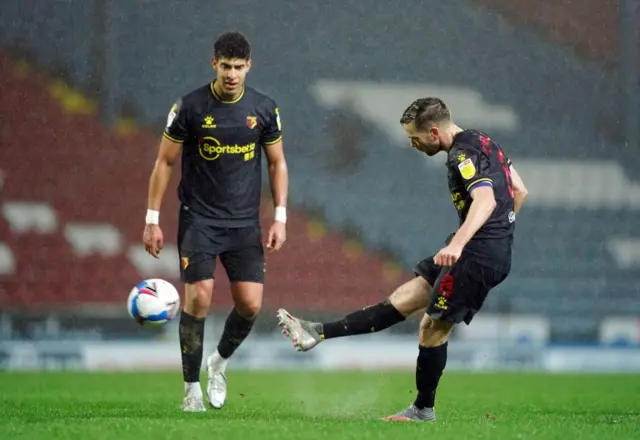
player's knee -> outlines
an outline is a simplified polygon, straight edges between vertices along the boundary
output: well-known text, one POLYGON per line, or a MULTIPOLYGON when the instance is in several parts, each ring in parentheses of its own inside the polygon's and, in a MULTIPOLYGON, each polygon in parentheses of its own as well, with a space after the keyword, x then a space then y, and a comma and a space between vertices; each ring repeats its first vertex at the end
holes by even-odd
POLYGON ((205 280, 186 284, 185 294, 184 309, 185 312, 193 316, 200 318, 207 317, 212 295, 213 287, 213 279, 205 280))
POLYGON ((251 299, 235 303, 235 307, 239 315, 247 319, 255 319, 259 313, 262 307, 262 303, 261 299, 251 299))
POLYGON ((422 277, 416 277, 397 289, 390 295, 389 300, 391 303, 403 316, 408 317, 418 310, 423 309, 427 306, 431 295, 432 289, 431 285, 422 277))
POLYGON ((232 295, 235 307, 238 313, 241 316, 247 319, 254 319, 259 313, 262 306, 263 290, 263 286, 261 283, 249 282, 233 282, 231 285, 232 295))
POLYGON ((434 347, 439 346, 447 342, 450 333, 453 327, 453 323, 445 321, 433 320, 429 315, 425 314, 420 324, 419 337, 419 342, 421 346, 428 347, 434 347))

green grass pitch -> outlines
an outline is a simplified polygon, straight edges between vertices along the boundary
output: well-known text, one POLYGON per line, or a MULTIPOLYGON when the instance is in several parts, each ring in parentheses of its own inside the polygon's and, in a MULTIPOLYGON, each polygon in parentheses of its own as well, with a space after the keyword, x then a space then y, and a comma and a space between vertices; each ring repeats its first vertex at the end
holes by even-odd
POLYGON ((229 376, 229 397, 225 409, 198 414, 182 414, 179 409, 182 393, 181 373, 0 373, 0 439, 50 440, 199 439, 325 440, 358 439, 477 439, 506 440, 520 439, 605 440, 640 439, 640 375, 554 375, 517 373, 499 374, 445 373, 442 379, 437 407, 438 423, 424 424, 384 422, 376 419, 402 409, 410 403, 414 394, 412 372, 268 373, 230 371, 229 376))

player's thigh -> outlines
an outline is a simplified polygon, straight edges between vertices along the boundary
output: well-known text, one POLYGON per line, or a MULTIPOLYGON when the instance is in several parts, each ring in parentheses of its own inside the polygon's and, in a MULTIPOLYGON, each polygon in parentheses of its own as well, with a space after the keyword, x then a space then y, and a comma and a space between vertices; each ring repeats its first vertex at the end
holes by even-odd
POLYGON ((211 301, 214 287, 214 279, 212 278, 207 279, 191 283, 185 283, 185 295, 183 307, 183 310, 187 313, 198 318, 202 318, 207 316, 211 301))
POLYGON ((250 227, 236 228, 229 232, 228 241, 224 251, 220 255, 220 260, 226 271, 231 283, 244 282, 264 284, 265 264, 264 249, 262 243, 262 237, 259 225, 250 227))
POLYGON ((180 273, 181 281, 188 284, 192 284, 207 280, 213 279, 215 274, 216 259, 220 252, 224 243, 224 230, 199 223, 192 218, 191 215, 181 210, 178 231, 178 249, 180 261, 180 273))
POLYGON ((504 280, 507 276, 478 263, 472 258, 464 255, 454 266, 443 271, 438 278, 434 286, 434 293, 427 309, 427 314, 432 320, 449 322, 453 324, 464 322, 469 324, 475 315, 481 308, 490 290, 504 280))
POLYGON ((390 295, 389 300, 393 305, 403 316, 407 317, 417 311, 425 308, 429 302, 431 296, 432 288, 428 281, 423 278, 418 276, 405 283, 399 287, 390 295))

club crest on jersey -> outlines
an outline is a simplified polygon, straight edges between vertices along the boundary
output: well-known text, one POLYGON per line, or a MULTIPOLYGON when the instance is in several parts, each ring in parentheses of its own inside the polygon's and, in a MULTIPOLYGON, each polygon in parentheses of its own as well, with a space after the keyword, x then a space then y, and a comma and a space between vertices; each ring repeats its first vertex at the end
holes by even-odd
POLYGON ((458 159, 457 157, 458 162, 462 162, 466 160, 466 155, 465 153, 461 153, 458 157, 458 159))
POLYGON ((202 128, 216 128, 216 126, 214 123, 214 118, 211 116, 206 116, 202 125, 202 128))
POLYGON ((476 173, 476 169, 474 164, 471 159, 465 159, 465 160, 458 164, 458 167, 462 176, 465 180, 468 180, 474 177, 476 173))
POLYGON ((257 117, 255 116, 247 116, 246 121, 247 127, 250 129, 254 129, 257 125, 257 117))

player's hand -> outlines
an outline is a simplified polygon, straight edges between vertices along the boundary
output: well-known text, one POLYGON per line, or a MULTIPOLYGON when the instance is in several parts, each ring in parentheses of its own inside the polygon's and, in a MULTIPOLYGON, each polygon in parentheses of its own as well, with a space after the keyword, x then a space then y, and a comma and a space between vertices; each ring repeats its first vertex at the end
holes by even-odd
POLYGON ((267 243, 267 248, 269 252, 276 252, 280 250, 286 240, 286 227, 285 223, 275 221, 270 228, 267 243))
POLYGON ((442 266, 453 266, 457 262, 461 255, 463 249, 462 246, 455 245, 453 244, 449 244, 438 252, 434 258, 435 264, 442 266))
POLYGON ((159 254, 163 247, 163 234, 161 229, 159 225, 153 224, 146 224, 143 235, 143 241, 146 251, 150 254, 156 258, 159 258, 159 254))

